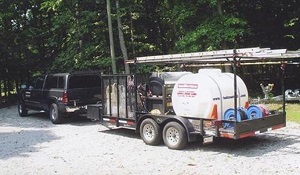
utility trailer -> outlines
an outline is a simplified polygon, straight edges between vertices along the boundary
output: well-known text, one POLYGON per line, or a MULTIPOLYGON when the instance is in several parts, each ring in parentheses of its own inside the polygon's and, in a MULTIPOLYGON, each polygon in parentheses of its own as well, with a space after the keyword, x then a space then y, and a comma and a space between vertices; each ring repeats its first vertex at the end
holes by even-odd
MULTIPOLYGON (((208 97, 209 103, 199 103, 203 98, 201 97, 197 100, 193 100, 198 94, 205 92, 196 91, 197 87, 204 86, 207 79, 204 78, 204 83, 195 84, 188 76, 193 77, 191 72, 160 73, 159 75, 152 75, 142 79, 139 74, 121 75, 102 75, 102 106, 88 106, 88 110, 89 118, 98 118, 102 124, 110 128, 122 127, 132 129, 141 135, 142 140, 149 145, 158 145, 163 141, 166 146, 171 149, 182 149, 186 146, 187 142, 201 140, 205 143, 212 142, 214 137, 219 137, 237 139, 248 137, 271 130, 278 129, 286 126, 285 100, 283 96, 282 111, 274 110, 268 111, 268 114, 260 117, 245 117, 246 112, 242 113, 245 108, 249 107, 248 101, 242 100, 247 97, 247 90, 241 90, 241 85, 242 81, 237 75, 237 70, 240 65, 262 62, 278 61, 282 63, 281 70, 282 83, 284 80, 284 65, 286 61, 300 57, 300 52, 296 51, 291 52, 284 49, 276 50, 272 50, 268 48, 260 48, 249 48, 190 53, 140 57, 126 62, 135 66, 142 64, 200 64, 205 65, 226 64, 230 63, 233 70, 233 75, 222 74, 223 78, 218 78, 221 83, 216 86, 219 90, 223 86, 231 87, 233 91, 220 91, 220 97, 208 97), (227 116, 228 109, 224 107, 226 103, 231 105, 231 112, 227 116), (229 85, 222 81, 225 77, 233 83, 229 85), (181 106, 188 111, 198 110, 198 113, 181 111, 181 106), (187 83, 179 83, 186 75, 187 83), (174 88, 187 88, 189 91, 176 90, 174 88), (212 109, 205 110, 202 104, 207 105, 212 109), (142 84, 147 84, 146 88, 142 88, 142 84), (179 98, 173 98, 174 94, 179 98), (176 109, 174 103, 178 103, 176 109), (225 101, 230 99, 230 103, 225 101)), ((216 93, 212 88, 207 88, 209 93, 216 93)), ((284 92, 284 82, 282 85, 282 92, 284 92)), ((203 75, 198 73, 200 77, 203 75)))

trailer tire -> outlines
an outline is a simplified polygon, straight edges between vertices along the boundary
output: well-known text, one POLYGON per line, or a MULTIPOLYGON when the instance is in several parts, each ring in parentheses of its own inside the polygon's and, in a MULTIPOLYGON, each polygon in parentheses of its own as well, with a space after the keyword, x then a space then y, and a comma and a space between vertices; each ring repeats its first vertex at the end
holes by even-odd
POLYGON ((58 124, 62 123, 62 115, 59 111, 58 109, 58 105, 56 103, 52 103, 50 106, 49 111, 49 115, 50 119, 53 124, 58 124))
POLYGON ((173 149, 178 150, 182 149, 186 146, 187 142, 187 135, 185 130, 183 126, 176 122, 170 122, 166 124, 163 130, 163 140, 165 144, 169 149, 173 149))
POLYGON ((24 103, 25 102, 19 101, 18 104, 18 112, 19 116, 24 117, 28 115, 28 111, 25 106, 24 103))
POLYGON ((152 119, 148 118, 148 119, 143 120, 141 124, 140 131, 140 135, 142 139, 146 144, 151 145, 157 145, 161 143, 162 139, 162 131, 159 125, 152 119))

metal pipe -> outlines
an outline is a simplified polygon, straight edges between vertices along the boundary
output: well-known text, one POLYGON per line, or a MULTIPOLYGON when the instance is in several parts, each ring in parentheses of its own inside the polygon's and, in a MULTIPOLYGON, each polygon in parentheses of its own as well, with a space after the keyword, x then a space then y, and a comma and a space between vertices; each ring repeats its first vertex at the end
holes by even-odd
POLYGON ((237 62, 236 58, 237 56, 236 49, 234 49, 233 60, 233 64, 234 80, 234 115, 236 122, 237 120, 237 111, 238 113, 237 108, 237 72, 236 68, 237 66, 237 62))

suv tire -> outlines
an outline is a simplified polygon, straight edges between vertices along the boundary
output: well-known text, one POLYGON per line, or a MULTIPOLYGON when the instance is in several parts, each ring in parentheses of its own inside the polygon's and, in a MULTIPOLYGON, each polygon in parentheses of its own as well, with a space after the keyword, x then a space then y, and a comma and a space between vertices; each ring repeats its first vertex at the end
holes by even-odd
POLYGON ((18 104, 18 112, 19 116, 24 117, 28 115, 28 111, 25 106, 23 102, 21 101, 19 101, 18 104))
POLYGON ((49 115, 50 119, 53 124, 60 124, 62 121, 62 115, 59 111, 58 109, 58 105, 56 103, 52 103, 50 106, 49 115))

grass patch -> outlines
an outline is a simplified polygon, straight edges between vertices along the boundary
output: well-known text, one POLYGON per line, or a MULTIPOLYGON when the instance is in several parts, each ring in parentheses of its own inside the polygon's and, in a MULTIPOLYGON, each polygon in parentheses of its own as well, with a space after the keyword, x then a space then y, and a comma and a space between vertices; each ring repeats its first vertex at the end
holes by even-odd
POLYGON ((286 106, 287 116, 287 120, 292 121, 299 123, 300 123, 300 104, 294 104, 288 103, 286 106))
MULTIPOLYGON (((300 124, 300 103, 286 103, 286 106, 287 120, 290 121, 296 122, 300 124)), ((278 109, 282 109, 282 104, 268 104, 269 108, 273 110, 276 109, 276 110, 278 109)))

